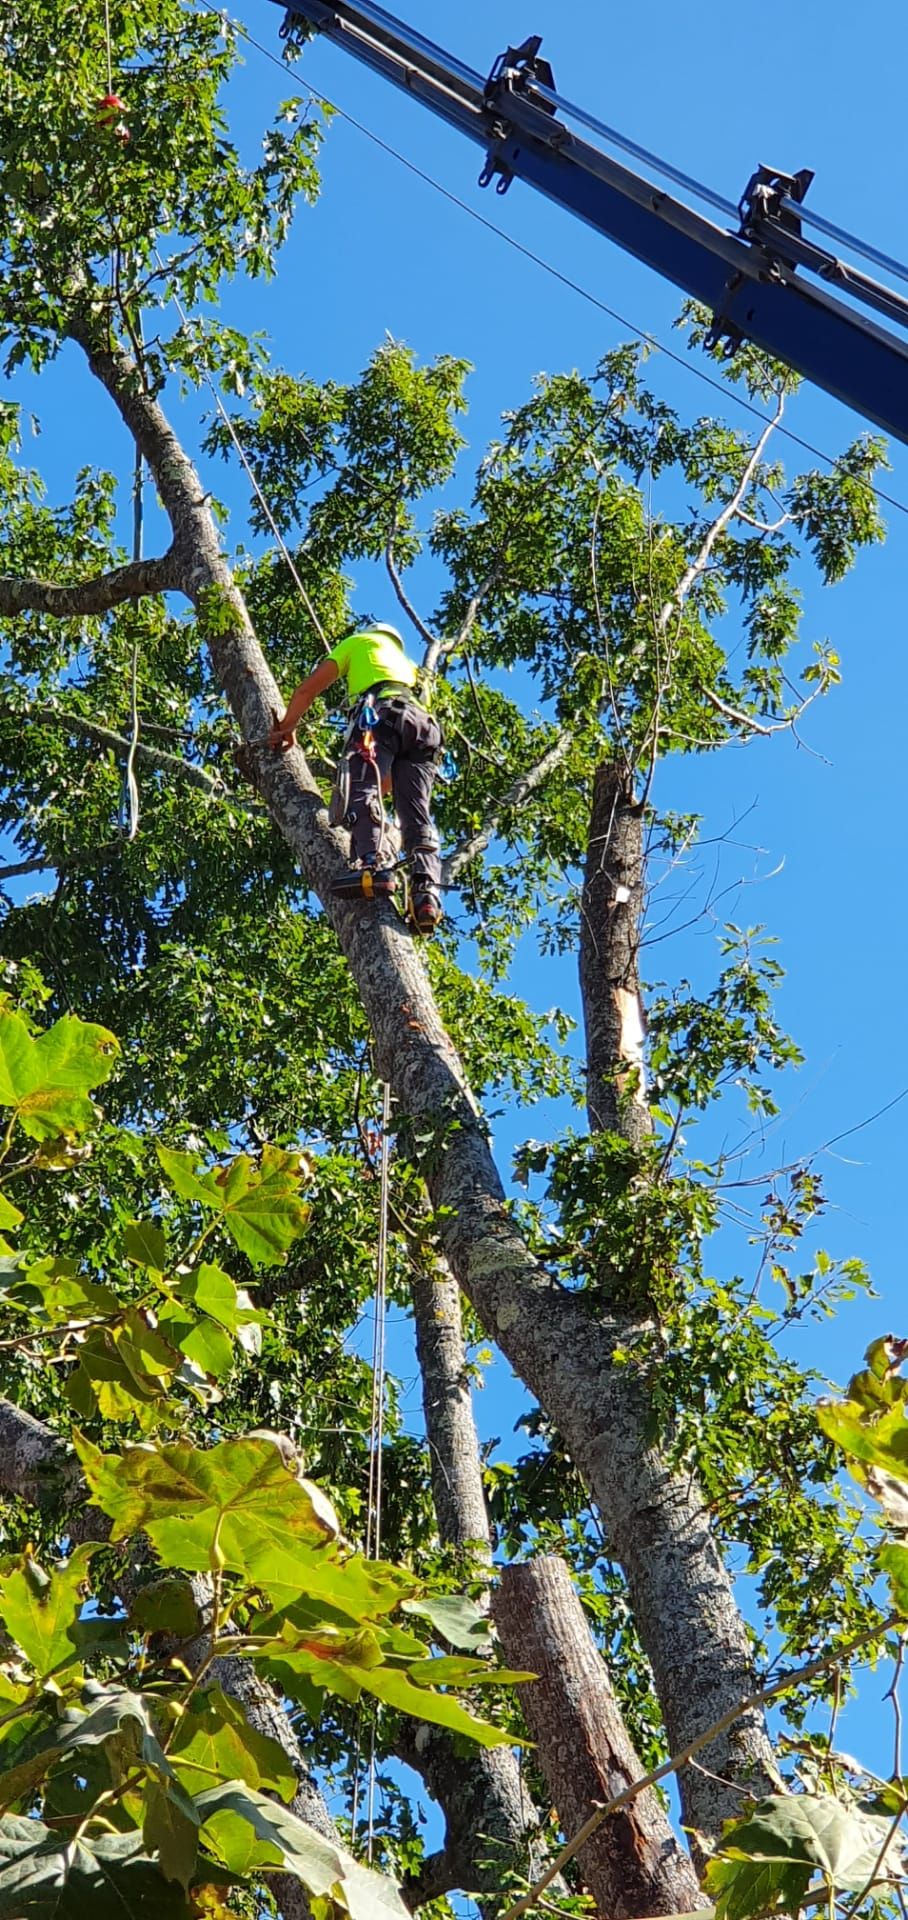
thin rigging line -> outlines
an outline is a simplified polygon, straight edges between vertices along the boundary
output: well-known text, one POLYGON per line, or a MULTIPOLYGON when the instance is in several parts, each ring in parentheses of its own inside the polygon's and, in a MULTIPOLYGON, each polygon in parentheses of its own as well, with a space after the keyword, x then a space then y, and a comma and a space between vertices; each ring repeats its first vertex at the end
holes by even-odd
MULTIPOLYGON (((378 1233, 372 1353, 372 1380, 369 1434, 369 1464, 365 1548, 365 1559, 379 1559, 381 1551, 384 1429, 388 1227, 390 1186, 390 1132, 391 1088, 386 1080, 382 1087, 382 1119, 378 1233)), ((367 1779, 367 1860, 371 1865, 374 1849, 376 1762, 376 1705, 373 1699, 371 1706, 367 1779)), ((360 1696, 355 1727, 351 1829, 355 1841, 357 1824, 363 1707, 360 1696)))
MULTIPOLYGON (((218 412, 228 432, 280 551, 298 591, 310 620, 323 647, 330 652, 327 639, 313 604, 305 588, 232 421, 222 402, 210 374, 203 367, 202 374, 215 403, 218 412)), ((188 331, 196 323, 190 321, 175 289, 171 283, 170 296, 182 324, 188 331)), ((168 268, 156 247, 155 256, 162 272, 167 274, 168 268)))
MULTIPOLYGON (((690 373, 765 425, 769 419, 758 407, 695 363, 671 349, 655 335, 643 329, 484 215, 441 183, 325 94, 305 88, 313 105, 321 101, 356 130, 449 202, 534 264, 681 368, 690 373)), ((775 432, 832 468, 835 458, 786 426, 778 426, 775 432)), ((288 67, 238 21, 230 17, 233 28, 287 77, 288 67)), ((879 500, 908 517, 908 505, 870 481, 864 483, 879 500)))
POLYGON ((107 86, 108 94, 113 94, 113 88, 111 46, 111 34, 109 4, 109 0, 104 0, 104 12, 107 72, 107 86))

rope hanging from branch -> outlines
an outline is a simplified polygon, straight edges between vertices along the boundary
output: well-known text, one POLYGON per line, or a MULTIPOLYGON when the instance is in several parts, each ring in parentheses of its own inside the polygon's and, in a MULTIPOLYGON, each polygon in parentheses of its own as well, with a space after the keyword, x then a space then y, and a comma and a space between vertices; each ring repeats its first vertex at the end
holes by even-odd
MULTIPOLYGON (((382 1531, 382 1482, 386 1359, 386 1320, 388 1229, 390 1177, 390 1124, 391 1090, 388 1082, 383 1082, 380 1163, 379 1212, 371 1367, 372 1383, 369 1435, 369 1467, 365 1545, 366 1559, 379 1559, 381 1551, 382 1531)), ((376 1707, 372 1703, 367 1778, 367 1823, 366 1858, 371 1865, 374 1848, 376 1762, 376 1707)), ((358 1811, 363 1709, 361 1700, 357 1714, 353 1774, 351 1821, 352 1833, 355 1841, 358 1811)))

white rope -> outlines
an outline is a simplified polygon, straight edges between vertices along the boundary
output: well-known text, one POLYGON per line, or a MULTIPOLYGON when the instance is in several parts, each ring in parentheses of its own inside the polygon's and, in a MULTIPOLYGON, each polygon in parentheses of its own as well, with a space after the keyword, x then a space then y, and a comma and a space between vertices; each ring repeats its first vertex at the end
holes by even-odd
MULTIPOLYGON (((245 450, 207 369, 202 369, 202 376, 212 396, 218 413, 228 432, 279 549, 291 575, 312 625, 324 649, 329 652, 329 644, 314 607, 275 520, 245 450)), ((174 288, 170 287, 170 297, 184 328, 189 332, 196 323, 190 321, 174 288)), ((155 256, 162 272, 167 273, 167 266, 156 248, 155 256)))
POLYGON ((105 0, 104 9, 107 75, 107 84, 108 94, 113 94, 112 60, 111 51, 111 32, 109 6, 109 0, 105 0))
MULTIPOLYGON (((120 836, 128 845, 137 837, 140 819, 140 801, 135 769, 135 760, 139 738, 138 693, 138 671, 139 641, 136 633, 133 646, 130 682, 130 702, 131 732, 121 792, 120 815, 120 836)), ((143 458, 137 443, 134 471, 133 494, 133 562, 141 561, 143 548, 143 458)))
MULTIPOLYGON (((382 1129, 380 1163, 379 1216, 372 1354, 372 1386, 369 1433, 370 1448, 365 1547, 366 1559, 380 1558, 382 1531, 382 1458, 384 1427, 386 1302, 390 1168, 390 1122, 391 1090, 388 1082, 384 1082, 382 1098, 382 1129)), ((370 1732, 367 1797, 367 1859, 370 1865, 373 1859, 376 1769, 375 1745, 376 1731, 375 1706, 373 1702, 370 1732)), ((360 1700, 356 1726, 351 1817, 351 1830, 355 1842, 359 1797, 359 1770, 361 1750, 362 1704, 360 1700)))

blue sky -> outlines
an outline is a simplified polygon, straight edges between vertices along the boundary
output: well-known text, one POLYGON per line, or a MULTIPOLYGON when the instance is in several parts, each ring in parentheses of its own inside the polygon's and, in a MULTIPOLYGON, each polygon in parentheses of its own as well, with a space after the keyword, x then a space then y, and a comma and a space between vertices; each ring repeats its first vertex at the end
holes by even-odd
MULTIPOLYGON (((660 802, 705 813, 707 836, 740 822, 722 857, 724 882, 747 882, 718 908, 719 916, 768 924, 787 972, 780 1015, 807 1054, 806 1066, 787 1079, 764 1166, 799 1155, 864 1120, 908 1088, 908 1040, 904 1018, 906 748, 903 697, 908 514, 886 508, 888 544, 864 557, 845 586, 824 591, 805 574, 805 639, 829 638, 843 658, 844 686, 810 715, 801 749, 786 738, 671 768, 661 778, 660 802)), ((735 200, 758 161, 817 172, 809 201, 827 216, 902 259, 908 252, 902 139, 908 20, 902 0, 873 0, 862 8, 812 0, 772 16, 741 7, 708 13, 655 0, 646 9, 576 4, 413 0, 412 22, 484 72, 507 43, 541 31, 559 90, 735 200)), ((627 330, 482 227, 341 118, 332 124, 323 154, 323 195, 316 210, 301 212, 274 284, 236 287, 225 309, 232 323, 266 331, 277 361, 320 378, 352 379, 386 332, 408 341, 423 360, 447 350, 473 361, 467 436, 478 455, 504 407, 520 403, 539 370, 589 369, 627 330)), ((445 187, 632 322, 678 349, 676 291, 518 183, 504 199, 477 190, 478 150, 323 41, 285 78, 252 47, 230 93, 235 125, 251 156, 278 100, 306 85, 330 98, 445 187)), ((865 1256, 883 1298, 809 1333, 809 1359, 839 1379, 848 1376, 868 1339, 900 1321, 906 1104, 836 1146, 822 1163, 832 1204, 821 1238, 832 1253, 865 1256)), ((16 390, 43 418, 37 453, 54 496, 63 498, 86 455, 85 416, 63 363, 35 390, 22 380, 16 390)), ((788 416, 795 433, 834 454, 863 424, 827 396, 805 388, 788 416)), ((660 357, 649 364, 652 383, 687 417, 721 406, 691 370, 660 357)), ((537 1006, 577 1005, 572 971, 526 956, 518 983, 537 1006)), ((660 974, 707 973, 715 929, 706 921, 658 949, 660 974)), ((91 459, 128 471, 125 438, 93 395, 91 459)), ((496 1369, 479 1407, 485 1430, 507 1433, 520 1403, 496 1369)), ((281 12, 267 0, 248 0, 244 21, 276 53, 281 12)), ((908 449, 894 448, 886 489, 908 507, 908 449)), ((500 1148, 544 1127, 533 1114, 498 1126, 500 1148)), ((216 492, 241 512, 245 489, 219 466, 211 479, 216 492)), ((194 397, 175 412, 193 443, 200 404, 194 397)), ((419 582, 430 607, 435 583, 428 572, 419 582)), ((725 416, 742 421, 729 394, 725 416)))

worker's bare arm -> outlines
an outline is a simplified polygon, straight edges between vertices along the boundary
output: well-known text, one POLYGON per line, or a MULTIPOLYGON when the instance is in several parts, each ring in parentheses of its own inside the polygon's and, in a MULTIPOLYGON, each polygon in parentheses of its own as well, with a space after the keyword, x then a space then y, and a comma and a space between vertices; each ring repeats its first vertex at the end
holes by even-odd
POLYGON ((279 751, 286 751, 295 744, 295 730, 300 720, 316 699, 338 679, 338 667, 330 658, 320 663, 295 690, 282 719, 276 720, 268 735, 268 745, 279 751))

